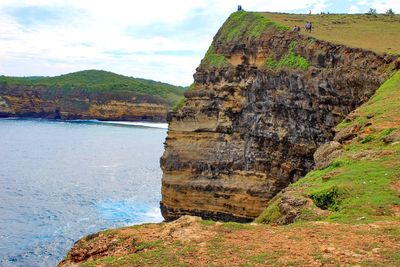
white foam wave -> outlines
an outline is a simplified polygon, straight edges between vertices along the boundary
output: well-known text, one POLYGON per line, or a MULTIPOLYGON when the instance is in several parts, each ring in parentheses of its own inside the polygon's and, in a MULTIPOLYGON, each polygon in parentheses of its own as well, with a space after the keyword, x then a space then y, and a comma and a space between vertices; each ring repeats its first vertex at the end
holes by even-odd
POLYGON ((142 122, 135 122, 117 121, 102 121, 99 123, 110 124, 121 125, 136 126, 149 127, 153 128, 157 128, 168 129, 168 123, 160 123, 142 122))

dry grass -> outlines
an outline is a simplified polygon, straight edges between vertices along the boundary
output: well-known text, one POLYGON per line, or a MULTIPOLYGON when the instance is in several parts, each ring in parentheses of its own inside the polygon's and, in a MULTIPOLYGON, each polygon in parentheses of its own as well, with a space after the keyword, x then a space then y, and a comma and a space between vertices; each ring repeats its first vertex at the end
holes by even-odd
POLYGON ((73 262, 69 256, 60 267, 79 266, 83 267, 100 266, 225 266, 394 266, 400 265, 399 250, 399 222, 379 222, 372 224, 349 225, 318 222, 299 224, 288 226, 246 225, 231 223, 224 224, 205 221, 196 221, 180 223, 179 221, 169 224, 156 224, 115 230, 111 233, 103 232, 96 238, 88 241, 83 239, 75 245, 75 249, 89 247, 93 247, 92 251, 106 247, 110 248, 101 255, 95 255, 84 262, 73 262))
POLYGON ((296 25, 302 26, 302 33, 318 39, 324 40, 339 44, 343 44, 351 47, 371 50, 380 53, 400 54, 400 15, 393 16, 379 15, 375 16, 354 14, 356 15, 341 14, 321 15, 278 14, 276 13, 263 13, 266 17, 275 22, 286 25, 292 28, 296 25), (314 29, 312 33, 305 33, 304 26, 307 21, 311 21, 314 29))

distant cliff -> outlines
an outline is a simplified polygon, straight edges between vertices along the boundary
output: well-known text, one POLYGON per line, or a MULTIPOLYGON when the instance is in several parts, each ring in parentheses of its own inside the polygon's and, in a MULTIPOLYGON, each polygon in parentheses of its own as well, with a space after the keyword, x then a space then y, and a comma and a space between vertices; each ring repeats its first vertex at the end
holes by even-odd
POLYGON ((53 77, 33 77, 21 78, 0 76, 0 117, 34 117, 54 119, 87 119, 110 120, 143 121, 165 121, 168 113, 176 102, 182 98, 185 88, 148 80, 132 78, 103 71, 89 70, 53 77))
POLYGON ((221 220, 232 220, 242 222, 251 221, 261 213, 269 200, 291 183, 302 177, 314 167, 313 154, 319 146, 331 140, 334 135, 333 129, 348 114, 367 100, 399 65, 394 55, 379 55, 369 51, 334 44, 290 31, 288 27, 270 21, 260 13, 242 12, 233 13, 219 31, 194 76, 195 81, 190 90, 185 93, 186 99, 184 106, 169 117, 169 129, 161 164, 163 170, 161 210, 165 219, 172 220, 186 214, 221 220))

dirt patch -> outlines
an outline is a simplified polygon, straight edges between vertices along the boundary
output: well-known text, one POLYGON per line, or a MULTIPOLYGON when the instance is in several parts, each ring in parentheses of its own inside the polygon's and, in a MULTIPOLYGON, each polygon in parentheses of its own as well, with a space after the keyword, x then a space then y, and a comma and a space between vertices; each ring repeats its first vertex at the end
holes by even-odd
POLYGON ((392 216, 400 217, 400 205, 392 205, 394 206, 390 209, 392 214, 394 215, 392 216))
POLYGON ((362 151, 351 154, 350 158, 354 160, 371 160, 383 157, 391 156, 395 153, 391 151, 383 151, 369 150, 366 150, 362 151))
POLYGON ((391 188, 394 189, 394 190, 399 192, 400 194, 400 180, 399 180, 397 181, 396 181, 391 184, 391 188))
POLYGON ((60 264, 60 266, 78 266, 86 261, 91 266, 165 266, 228 266, 306 266, 355 265, 371 265, 398 266, 399 262, 398 251, 400 251, 400 245, 390 233, 400 230, 400 222, 383 222, 371 224, 352 225, 317 222, 280 226, 250 224, 218 223, 203 221, 197 218, 186 217, 184 220, 168 224, 154 224, 117 230, 111 234, 100 233, 98 237, 89 240, 83 239, 76 244, 69 254, 69 258, 60 264), (85 257, 84 262, 72 256, 79 246, 83 246, 87 242, 91 242, 90 248, 109 248, 95 256, 85 257), (114 244, 119 237, 120 243, 114 248, 109 244, 114 244))

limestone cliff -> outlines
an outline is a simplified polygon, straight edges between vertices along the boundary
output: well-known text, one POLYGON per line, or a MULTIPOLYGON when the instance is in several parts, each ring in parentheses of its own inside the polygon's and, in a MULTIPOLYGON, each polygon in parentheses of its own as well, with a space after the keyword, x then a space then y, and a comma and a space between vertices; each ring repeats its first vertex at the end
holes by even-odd
POLYGON ((0 117, 27 117, 57 119, 87 119, 110 120, 145 121, 165 121, 166 116, 169 109, 168 104, 158 99, 151 99, 151 97, 139 97, 135 95, 130 96, 126 95, 122 97, 111 93, 101 93, 95 94, 75 92, 65 95, 63 89, 53 89, 42 87, 10 86, 0 86, 0 117))
POLYGON ((0 117, 34 117, 54 119, 87 119, 141 121, 166 121, 167 114, 174 104, 183 94, 184 88, 147 80, 132 78, 103 71, 89 70, 53 77, 33 77, 21 78, 0 76, 0 117))
POLYGON ((186 99, 184 106, 169 116, 169 129, 161 164, 163 172, 161 209, 165 219, 172 220, 186 214, 221 220, 232 220, 242 222, 251 221, 261 213, 269 200, 290 183, 299 179, 312 169, 314 164, 313 155, 317 147, 333 138, 333 128, 349 113, 368 99, 383 82, 389 77, 396 65, 396 56, 379 55, 369 51, 334 44, 301 35, 269 21, 259 13, 236 12, 228 19, 216 35, 210 48, 195 74, 192 89, 185 93, 186 99))

